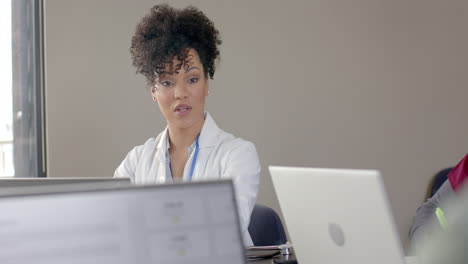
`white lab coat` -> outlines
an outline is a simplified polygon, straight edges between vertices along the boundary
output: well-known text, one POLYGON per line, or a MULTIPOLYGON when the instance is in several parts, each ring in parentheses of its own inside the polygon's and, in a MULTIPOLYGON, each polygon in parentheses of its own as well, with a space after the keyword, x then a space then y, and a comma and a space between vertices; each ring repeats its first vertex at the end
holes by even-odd
MULTIPOLYGON (((206 113, 205 122, 199 137, 199 152, 193 174, 192 181, 224 179, 232 179, 235 188, 242 233, 245 247, 253 245, 248 229, 251 213, 255 204, 258 190, 259 179, 261 168, 255 146, 250 142, 234 136, 220 129, 210 115, 206 113)), ((151 138, 142 145, 134 147, 127 155, 115 172, 113 177, 129 177, 133 183, 142 184, 167 183, 167 160, 166 156, 168 131, 167 128, 155 138, 151 138)), ((193 152, 185 167, 185 171, 191 166, 193 156, 193 152)))

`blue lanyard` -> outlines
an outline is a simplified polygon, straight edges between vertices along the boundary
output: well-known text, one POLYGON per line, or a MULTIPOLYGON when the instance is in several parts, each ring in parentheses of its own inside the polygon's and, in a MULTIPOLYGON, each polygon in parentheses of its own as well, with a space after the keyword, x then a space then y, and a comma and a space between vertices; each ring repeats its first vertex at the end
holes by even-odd
POLYGON ((193 174, 197 159, 199 151, 199 136, 198 134, 196 141, 195 151, 191 166, 190 174, 189 177, 189 181, 192 181, 193 174))
MULTIPOLYGON (((196 164, 197 159, 199 151, 199 134, 196 139, 195 153, 194 154, 192 161, 190 173, 189 177, 189 181, 192 181, 194 169, 196 164)), ((171 163, 169 160, 169 167, 172 177, 172 170, 171 163)))

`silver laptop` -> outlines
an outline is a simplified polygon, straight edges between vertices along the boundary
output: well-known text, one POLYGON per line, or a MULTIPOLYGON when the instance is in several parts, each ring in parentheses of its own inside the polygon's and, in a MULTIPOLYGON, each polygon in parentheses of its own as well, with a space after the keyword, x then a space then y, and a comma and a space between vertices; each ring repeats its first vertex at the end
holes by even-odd
POLYGON ((208 264, 213 263, 244 264, 245 258, 232 182, 228 181, 183 184, 138 186, 69 192, 69 188, 59 187, 57 193, 47 193, 0 197, 0 263, 33 263, 37 264, 74 263, 86 264, 103 263, 142 263, 175 263, 179 264, 192 263, 208 264))
POLYGON ((310 263, 333 264, 339 263, 380 264, 400 264, 405 262, 400 240, 395 225, 394 220, 380 173, 372 170, 358 170, 282 167, 270 166, 269 168, 274 186, 290 237, 294 246, 295 253, 299 263, 310 263))

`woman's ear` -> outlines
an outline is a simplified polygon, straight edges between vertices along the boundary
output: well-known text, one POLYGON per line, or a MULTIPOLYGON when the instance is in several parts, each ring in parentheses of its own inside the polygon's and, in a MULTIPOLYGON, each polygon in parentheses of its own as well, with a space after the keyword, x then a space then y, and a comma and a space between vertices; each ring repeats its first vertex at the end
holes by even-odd
POLYGON ((152 88, 151 86, 151 90, 152 100, 155 102, 157 102, 157 97, 156 95, 157 89, 154 85, 152 88))

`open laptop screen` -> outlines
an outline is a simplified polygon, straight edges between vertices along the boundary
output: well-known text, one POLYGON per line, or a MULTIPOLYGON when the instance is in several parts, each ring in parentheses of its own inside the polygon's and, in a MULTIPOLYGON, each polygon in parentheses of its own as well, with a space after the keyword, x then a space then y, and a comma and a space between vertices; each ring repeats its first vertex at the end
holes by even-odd
POLYGON ((185 184, 130 187, 114 190, 88 191, 8 197, 0 198, 0 263, 33 263, 37 264, 72 263, 86 264, 91 263, 208 263, 246 263, 244 255, 232 183, 228 181, 185 184))

